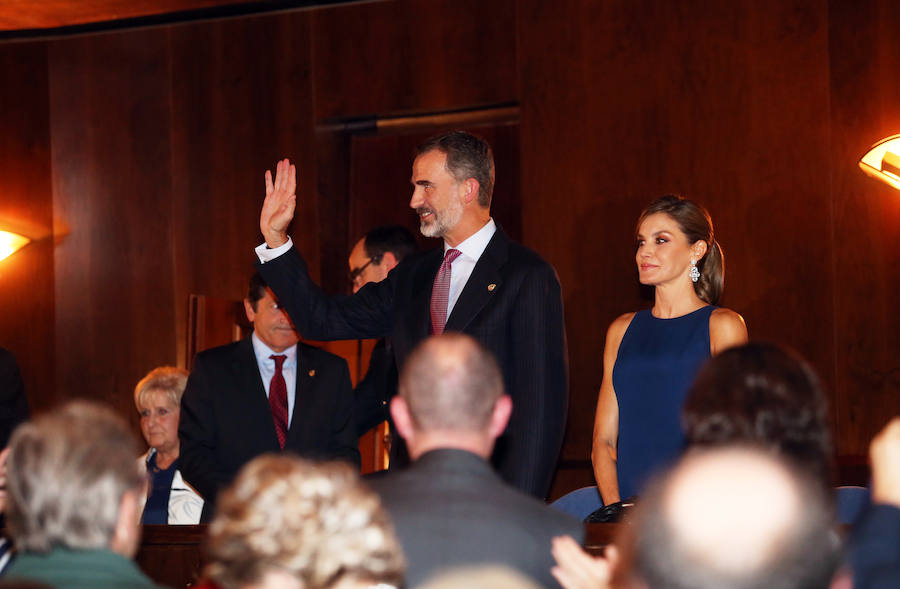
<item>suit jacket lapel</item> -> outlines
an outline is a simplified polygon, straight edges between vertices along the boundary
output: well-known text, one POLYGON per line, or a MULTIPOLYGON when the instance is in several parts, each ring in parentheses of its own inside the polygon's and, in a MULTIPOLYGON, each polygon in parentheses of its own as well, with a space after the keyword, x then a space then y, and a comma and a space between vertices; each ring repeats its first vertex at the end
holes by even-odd
POLYGON ((508 255, 508 239, 498 226, 498 228, 476 264, 454 307, 445 327, 445 331, 463 331, 489 301, 495 296, 502 292, 503 282, 500 270, 506 262, 508 255))
POLYGON ((248 424, 259 424, 255 427, 248 428, 249 431, 257 431, 261 437, 260 441, 268 447, 278 449, 278 442, 271 411, 264 387, 251 341, 247 337, 236 350, 236 354, 232 365, 238 384, 238 391, 249 391, 246 406, 248 424))
POLYGON ((309 415, 312 401, 317 391, 317 380, 315 376, 317 367, 314 361, 306 351, 302 344, 298 344, 297 351, 296 383, 294 407, 285 444, 286 449, 292 446, 292 442, 298 439, 303 434, 304 424, 303 426, 304 416, 309 415))

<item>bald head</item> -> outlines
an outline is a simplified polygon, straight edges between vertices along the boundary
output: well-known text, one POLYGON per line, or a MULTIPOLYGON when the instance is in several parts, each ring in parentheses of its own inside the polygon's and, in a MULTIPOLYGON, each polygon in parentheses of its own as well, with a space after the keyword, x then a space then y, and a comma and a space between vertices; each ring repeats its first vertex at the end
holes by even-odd
POLYGON ((481 431, 489 426, 494 406, 504 393, 501 373, 491 353, 469 336, 455 333, 430 338, 418 346, 407 359, 400 376, 399 393, 408 406, 413 426, 420 431, 440 430, 481 431))
POLYGON ((778 458, 759 450, 743 447, 728 447, 691 453, 645 497, 636 524, 634 550, 634 570, 651 587, 679 587, 732 589, 826 587, 837 563, 838 543, 833 532, 830 505, 821 488, 805 474, 798 474, 778 458))

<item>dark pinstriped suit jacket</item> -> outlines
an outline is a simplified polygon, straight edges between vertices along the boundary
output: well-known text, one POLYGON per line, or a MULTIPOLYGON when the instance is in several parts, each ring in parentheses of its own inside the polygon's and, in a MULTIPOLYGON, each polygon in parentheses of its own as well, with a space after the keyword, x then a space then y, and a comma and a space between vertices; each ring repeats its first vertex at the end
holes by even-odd
MULTIPOLYGON (((549 488, 562 442, 567 413, 568 395, 567 355, 560 286, 554 269, 533 251, 511 241, 498 227, 461 293, 446 324, 446 331, 467 332, 495 354, 504 374, 505 385, 515 404, 507 432, 499 439, 492 460, 505 480, 527 493, 543 498, 549 488)), ((398 369, 417 343, 430 336, 430 298, 433 281, 443 257, 442 247, 431 251, 406 257, 383 281, 366 285, 353 296, 328 297, 310 280, 306 264, 296 249, 257 267, 304 337, 320 340, 391 337, 398 369)))

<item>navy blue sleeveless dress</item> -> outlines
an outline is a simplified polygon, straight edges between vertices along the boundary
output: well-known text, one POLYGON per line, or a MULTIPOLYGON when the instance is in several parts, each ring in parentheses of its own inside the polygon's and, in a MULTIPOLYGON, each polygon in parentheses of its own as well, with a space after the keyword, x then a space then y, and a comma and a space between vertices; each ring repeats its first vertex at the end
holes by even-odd
POLYGON ((620 495, 623 500, 639 493, 649 477, 676 459, 681 453, 685 444, 680 418, 683 402, 697 372, 710 355, 709 320, 715 306, 706 306, 681 317, 666 319, 655 318, 648 309, 635 314, 621 342, 613 371, 613 382, 619 409, 617 457, 617 472, 620 495))

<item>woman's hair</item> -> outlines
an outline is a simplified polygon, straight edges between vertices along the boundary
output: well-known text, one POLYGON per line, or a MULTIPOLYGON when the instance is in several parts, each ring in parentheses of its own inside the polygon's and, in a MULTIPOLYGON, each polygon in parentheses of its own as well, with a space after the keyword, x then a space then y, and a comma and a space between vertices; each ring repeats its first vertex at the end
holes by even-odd
POLYGON ((325 589, 345 580, 374 584, 385 583, 399 586, 405 569, 402 552, 387 514, 376 495, 364 486, 349 466, 342 463, 315 463, 284 455, 264 455, 246 464, 230 487, 220 495, 216 516, 210 527, 208 576, 223 588, 232 589, 259 582, 268 571, 278 570, 295 576, 305 589, 325 589))
POLYGON ((181 368, 170 366, 160 366, 152 370, 137 383, 134 393, 135 404, 139 413, 147 396, 152 393, 160 393, 165 394, 174 407, 180 407, 181 398, 186 386, 189 372, 181 368))
POLYGON ((771 343, 753 342, 727 350, 709 360, 699 373, 688 394, 683 409, 682 420, 689 442, 696 445, 717 445, 735 442, 752 442, 766 447, 808 469, 824 484, 831 485, 832 450, 826 397, 813 370, 794 352, 771 343))
POLYGON ((714 230, 710 215, 702 206, 681 196, 667 195, 653 201, 640 215, 637 225, 638 230, 646 218, 653 214, 664 213, 676 222, 690 244, 703 240, 707 245, 707 254, 697 262, 697 267, 700 272, 700 279, 693 285, 698 298, 710 304, 716 304, 721 296, 724 286, 724 255, 714 236, 714 230))

